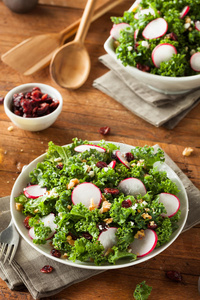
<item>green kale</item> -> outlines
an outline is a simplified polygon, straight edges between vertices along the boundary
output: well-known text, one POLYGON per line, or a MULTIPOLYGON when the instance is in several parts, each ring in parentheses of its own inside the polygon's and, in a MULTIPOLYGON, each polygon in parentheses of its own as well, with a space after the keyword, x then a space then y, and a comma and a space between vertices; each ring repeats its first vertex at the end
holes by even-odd
POLYGON ((145 281, 141 282, 142 283, 136 285, 136 288, 134 292, 133 296, 135 300, 147 300, 151 293, 152 289, 152 287, 148 286, 146 283, 146 281, 145 281))

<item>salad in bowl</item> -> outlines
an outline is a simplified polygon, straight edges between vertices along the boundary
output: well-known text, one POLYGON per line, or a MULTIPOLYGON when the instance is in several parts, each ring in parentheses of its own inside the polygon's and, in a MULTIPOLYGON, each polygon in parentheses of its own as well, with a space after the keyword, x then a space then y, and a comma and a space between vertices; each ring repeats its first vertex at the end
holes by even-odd
POLYGON ((75 138, 72 144, 65 146, 59 146, 50 141, 47 153, 32 162, 19 176, 13 188, 11 199, 11 211, 13 219, 17 228, 26 241, 43 254, 62 263, 85 268, 116 268, 133 265, 153 257, 168 247, 180 233, 185 223, 187 216, 187 196, 183 186, 177 176, 164 162, 164 153, 159 147, 156 152, 153 147, 134 147, 118 143, 101 141, 97 142, 82 141, 75 138))

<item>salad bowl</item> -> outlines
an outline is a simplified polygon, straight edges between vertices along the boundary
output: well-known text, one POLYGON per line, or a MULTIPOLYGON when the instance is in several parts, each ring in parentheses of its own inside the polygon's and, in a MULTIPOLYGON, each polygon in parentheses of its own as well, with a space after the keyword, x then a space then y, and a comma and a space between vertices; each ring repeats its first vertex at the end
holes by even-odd
MULTIPOLYGON (((104 49, 115 61, 118 64, 131 76, 139 82, 144 84, 156 91, 165 94, 183 94, 192 90, 199 88, 200 84, 200 76, 199 72, 193 72, 193 74, 188 76, 170 77, 172 76, 163 76, 151 73, 149 71, 145 71, 140 68, 137 68, 128 64, 125 67, 121 60, 117 57, 116 50, 116 46, 114 45, 115 37, 110 34, 110 35, 104 44, 104 49)), ((137 0, 133 4, 128 11, 130 12, 136 10, 141 0, 137 0)), ((151 44, 151 39, 146 39, 143 35, 144 41, 148 47, 150 42, 151 44)), ((198 65, 200 60, 200 54, 198 51, 198 65)), ((136 44, 137 33, 134 37, 136 44)), ((159 19, 164 20, 164 17, 159 19)), ((124 25, 120 29, 125 29, 123 27, 124 25)), ((119 31, 117 34, 119 38, 119 31)), ((113 28, 116 26, 114 23, 113 28)), ((125 22, 120 24, 126 24, 125 22)), ((152 58, 153 62, 154 62, 153 56, 152 58)), ((136 29, 134 33, 136 33, 136 29)), ((198 47, 198 43, 196 46, 198 47)), ((168 47, 171 48, 173 47, 168 47)))
MULTIPOLYGON (((114 264, 105 263, 99 266, 90 261, 85 262, 77 261, 72 261, 65 258, 58 258, 49 254, 52 248, 48 242, 42 245, 34 244, 28 233, 28 231, 25 227, 23 222, 24 220, 24 215, 20 211, 16 210, 16 206, 15 197, 18 197, 30 181, 29 175, 36 167, 38 163, 43 161, 46 155, 47 154, 43 154, 30 163, 22 172, 17 179, 14 185, 11 193, 10 204, 12 218, 14 223, 16 227, 23 239, 25 239, 27 243, 31 245, 35 250, 51 259, 52 259, 66 265, 88 269, 104 270, 122 268, 132 266, 141 263, 154 257, 163 251, 171 245, 177 238, 181 232, 185 224, 187 218, 188 212, 188 200, 186 192, 184 187, 178 176, 176 174, 166 163, 162 163, 158 162, 155 163, 159 171, 165 171, 167 175, 177 186, 179 190, 178 196, 180 203, 181 216, 178 222, 178 227, 172 234, 169 241, 158 248, 156 248, 150 253, 144 256, 140 257, 135 260, 127 259, 120 259, 114 264)), ((111 142, 107 142, 115 145, 119 148, 121 152, 128 152, 135 147, 126 144, 111 142)), ((92 141, 91 143, 96 144, 100 143, 97 141, 92 141)))

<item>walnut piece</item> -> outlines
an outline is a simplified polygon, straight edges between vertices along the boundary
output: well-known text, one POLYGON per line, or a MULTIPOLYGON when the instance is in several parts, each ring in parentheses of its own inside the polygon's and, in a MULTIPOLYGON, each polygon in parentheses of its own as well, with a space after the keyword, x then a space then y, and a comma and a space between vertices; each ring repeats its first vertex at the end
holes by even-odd
POLYGON ((183 150, 182 155, 185 156, 190 156, 193 151, 194 150, 190 147, 187 147, 183 150))

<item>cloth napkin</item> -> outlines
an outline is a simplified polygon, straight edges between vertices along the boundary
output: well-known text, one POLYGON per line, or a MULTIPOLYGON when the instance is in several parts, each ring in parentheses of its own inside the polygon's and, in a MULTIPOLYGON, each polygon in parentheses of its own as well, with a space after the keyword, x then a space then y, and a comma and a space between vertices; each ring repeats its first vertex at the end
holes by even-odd
POLYGON ((197 89, 187 93, 176 95, 166 95, 153 90, 132 77, 126 70, 113 59, 110 55, 107 54, 100 57, 99 59, 104 65, 110 69, 110 71, 93 81, 93 86, 116 100, 129 110, 146 121, 157 127, 162 125, 169 129, 173 129, 185 116, 192 109, 200 102, 200 90, 197 89))
MULTIPOLYGON (((17 290, 26 286, 34 299, 39 299, 45 297, 53 296, 71 285, 89 278, 106 270, 91 270, 73 267, 62 264, 48 258, 38 252, 33 248, 21 237, 19 246, 13 262, 9 266, 6 262, 4 265, 0 262, 0 276, 7 284, 11 290, 17 290), (45 265, 51 265, 54 269, 52 273, 45 274, 40 272, 40 269, 45 265)), ((167 164, 174 170, 181 180, 186 190, 188 196, 190 209, 187 221, 183 231, 186 231, 200 222, 200 192, 174 162, 170 158, 166 153, 165 155, 167 164)), ((0 199, 0 232, 8 226, 11 217, 10 214, 9 205, 10 197, 8 196, 0 199)), ((155 149, 159 147, 158 145, 154 145, 155 149)))

